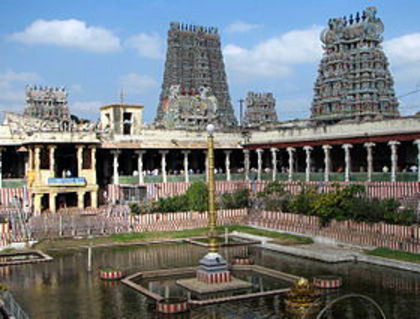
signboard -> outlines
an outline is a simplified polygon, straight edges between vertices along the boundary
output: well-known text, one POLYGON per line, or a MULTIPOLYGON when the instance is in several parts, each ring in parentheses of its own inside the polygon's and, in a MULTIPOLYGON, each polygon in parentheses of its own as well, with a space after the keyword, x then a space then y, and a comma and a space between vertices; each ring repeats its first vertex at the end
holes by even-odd
POLYGON ((69 178, 48 178, 48 185, 53 186, 86 186, 86 179, 83 177, 71 177, 69 178))

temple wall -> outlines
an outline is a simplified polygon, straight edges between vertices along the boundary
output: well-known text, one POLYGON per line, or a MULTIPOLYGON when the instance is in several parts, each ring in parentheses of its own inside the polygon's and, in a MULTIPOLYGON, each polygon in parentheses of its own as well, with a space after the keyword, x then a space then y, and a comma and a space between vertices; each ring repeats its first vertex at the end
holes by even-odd
POLYGON ((339 123, 332 125, 322 125, 310 127, 298 127, 283 129, 279 129, 267 131, 252 131, 250 135, 250 139, 248 144, 267 143, 274 143, 289 142, 331 139, 341 139, 355 137, 364 137, 380 135, 420 133, 420 118, 416 117, 407 117, 405 118, 394 119, 348 123, 339 123))

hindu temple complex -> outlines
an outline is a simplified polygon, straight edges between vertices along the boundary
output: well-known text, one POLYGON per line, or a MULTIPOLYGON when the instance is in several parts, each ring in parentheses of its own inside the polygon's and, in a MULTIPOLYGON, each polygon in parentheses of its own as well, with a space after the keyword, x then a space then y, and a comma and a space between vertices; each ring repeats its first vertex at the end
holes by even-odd
MULTIPOLYGON (((143 120, 143 106, 118 103, 101 107, 99 123, 77 122, 70 120, 66 89, 60 88, 27 86, 27 105, 24 114, 7 113, 3 124, 0 128, 3 191, 27 188, 28 201, 38 215, 44 210, 54 212, 64 206, 95 207, 109 200, 117 201, 119 196, 109 190, 110 185, 137 185, 152 182, 188 182, 192 179, 206 179, 206 125, 211 122, 216 126, 215 139, 215 168, 219 179, 232 180, 248 180, 253 179, 319 181, 420 181, 419 159, 420 155, 420 118, 416 116, 400 116, 386 56, 381 48, 383 25, 374 8, 369 7, 360 15, 330 19, 321 35, 324 51, 315 85, 311 119, 282 122, 277 121, 274 96, 270 93, 248 92, 243 127, 238 127, 231 103, 221 48, 221 39, 217 28, 171 23, 168 32, 168 45, 161 92, 154 124, 146 124, 143 120)), ((6 205, 9 197, 4 195, 2 202, 6 205)))
POLYGON ((73 114, 68 90, 64 87, 27 84, 26 105, 22 113, 7 111, 0 130, 0 317, 29 319, 23 308, 34 318, 274 318, 295 319, 336 318, 393 318, 417 318, 419 312, 420 278, 420 112, 407 116, 401 116, 389 63, 382 47, 384 27, 375 7, 368 7, 362 12, 328 20, 320 35, 323 52, 314 86, 310 118, 282 121, 282 97, 253 87, 241 94, 239 122, 232 106, 218 28, 174 22, 169 23, 166 57, 160 94, 156 99, 156 115, 152 124, 144 121, 145 104, 119 102, 99 106, 98 122, 84 120, 73 114))

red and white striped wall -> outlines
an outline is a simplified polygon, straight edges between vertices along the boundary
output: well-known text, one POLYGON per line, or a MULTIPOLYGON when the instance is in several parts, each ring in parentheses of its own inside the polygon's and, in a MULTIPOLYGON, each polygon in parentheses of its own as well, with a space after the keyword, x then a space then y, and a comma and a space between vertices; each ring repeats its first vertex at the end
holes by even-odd
POLYGON ((230 271, 216 272, 215 273, 203 271, 204 270, 197 270, 197 280, 205 283, 208 284, 224 283, 229 282, 233 279, 232 278, 230 271))
POLYGON ((338 276, 322 276, 320 277, 316 277, 313 279, 314 285, 315 287, 323 289, 333 289, 340 288, 342 285, 342 278, 338 276))
POLYGON ((181 299, 179 300, 171 298, 167 298, 169 299, 164 299, 158 302, 157 307, 157 311, 161 313, 170 314, 185 312, 189 310, 189 305, 187 300, 185 299, 181 299))

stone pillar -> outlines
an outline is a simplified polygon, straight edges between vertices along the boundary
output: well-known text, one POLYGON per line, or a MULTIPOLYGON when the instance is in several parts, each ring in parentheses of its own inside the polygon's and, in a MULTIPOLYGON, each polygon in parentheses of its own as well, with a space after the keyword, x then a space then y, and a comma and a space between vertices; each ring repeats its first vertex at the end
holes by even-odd
POLYGON ((417 171, 418 177, 417 175, 417 179, 420 183, 420 139, 418 139, 413 142, 413 143, 417 145, 417 171))
POLYGON ((280 150, 277 148, 271 148, 272 158, 272 180, 274 181, 276 180, 277 172, 277 152, 280 150))
POLYGON ((38 173, 40 170, 41 159, 40 158, 41 146, 37 145, 35 147, 35 152, 34 150, 35 155, 34 162, 35 165, 34 170, 38 173))
POLYGON ((84 146, 82 145, 77 145, 77 168, 78 170, 76 176, 81 176, 81 174, 83 167, 83 152, 84 146))
POLYGON ((97 183, 96 164, 96 146, 91 146, 91 169, 93 170, 92 179, 92 183, 95 184, 97 183))
POLYGON ((256 148, 257 156, 257 167, 258 165, 257 174, 257 180, 260 181, 262 177, 262 155, 264 151, 263 149, 258 148, 257 150, 256 148))
POLYGON ((97 191, 92 191, 90 192, 91 200, 91 207, 93 208, 97 208, 98 206, 98 195, 97 191))
POLYGON ((114 150, 110 152, 113 154, 113 184, 119 184, 119 160, 118 162, 119 154, 122 153, 118 150, 114 150))
POLYGON ((389 141, 388 144, 390 146, 391 150, 391 180, 392 182, 396 182, 396 177, 398 162, 397 146, 401 144, 399 141, 389 141))
POLYGON ((373 163, 373 148, 376 144, 372 142, 368 142, 363 144, 367 151, 367 181, 370 182, 372 181, 373 163))
POLYGON ((293 180, 294 160, 294 156, 295 148, 291 147, 287 147, 288 157, 289 168, 288 173, 288 180, 289 182, 293 180))
POLYGON ((166 161, 166 156, 168 153, 167 149, 162 151, 159 151, 159 152, 161 155, 161 169, 163 182, 166 183, 167 181, 166 161))
POLYGON ((330 151, 332 147, 329 145, 323 145, 322 147, 324 151, 324 181, 327 182, 329 181, 330 167, 331 169, 330 160, 330 151))
POLYGON ((2 179, 3 181, 2 168, 3 152, 3 148, 0 148, 0 188, 3 188, 3 183, 2 179))
POLYGON ((225 155, 225 166, 226 176, 226 180, 229 181, 231 180, 230 161, 230 156, 231 152, 230 150, 226 150, 224 151, 225 155))
POLYGON ((354 145, 350 144, 346 143, 348 144, 343 144, 342 147, 344 150, 345 154, 344 158, 345 162, 345 182, 349 182, 350 181, 351 165, 351 159, 350 150, 353 146, 354 145))
POLYGON ((139 179, 139 184, 143 184, 144 182, 143 164, 143 156, 145 152, 140 150, 139 151, 135 151, 135 152, 137 155, 137 167, 139 179))
POLYGON ((77 203, 78 203, 77 206, 79 209, 84 209, 84 196, 85 192, 84 191, 81 191, 77 192, 77 200, 78 198, 77 203))
POLYGON ((43 194, 34 194, 33 207, 34 205, 34 214, 35 216, 39 216, 41 213, 41 201, 43 194))
POLYGON ((49 195, 49 209, 51 213, 56 213, 56 201, 57 193, 51 192, 49 195))
POLYGON ((34 164, 34 149, 33 151, 32 147, 28 146, 28 168, 27 170, 28 172, 33 170, 34 164))
POLYGON ((304 146, 303 148, 306 154, 306 160, 305 177, 305 181, 308 182, 310 181, 311 169, 311 153, 313 149, 313 147, 309 146, 304 146))
POLYGON ((189 159, 188 157, 190 153, 190 151, 186 150, 187 151, 182 151, 182 152, 184 156, 183 165, 184 163, 184 173, 185 179, 184 179, 187 184, 189 181, 189 159))
POLYGON ((249 171, 250 173, 250 150, 246 149, 243 150, 244 158, 244 168, 245 180, 248 181, 250 180, 249 171))
POLYGON ((49 148, 50 166, 50 173, 52 177, 56 177, 55 174, 55 154, 56 146, 54 145, 50 145, 49 148))

